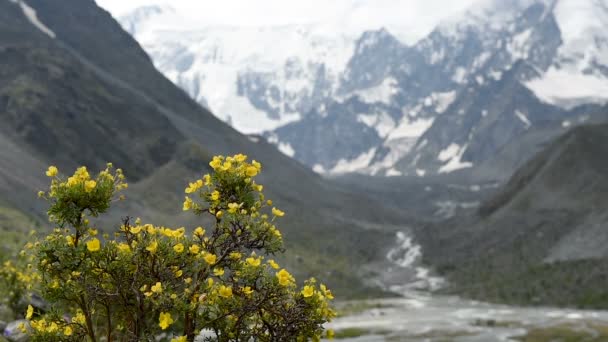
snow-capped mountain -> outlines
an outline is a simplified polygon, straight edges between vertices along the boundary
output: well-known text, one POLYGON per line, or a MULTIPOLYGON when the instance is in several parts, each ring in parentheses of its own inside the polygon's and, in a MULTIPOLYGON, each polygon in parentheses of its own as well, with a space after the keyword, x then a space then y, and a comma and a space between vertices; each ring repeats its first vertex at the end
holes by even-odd
POLYGON ((604 103, 608 98, 608 30, 608 0, 480 0, 469 10, 443 21, 427 36, 408 46, 396 37, 400 34, 384 29, 366 31, 361 34, 336 30, 320 25, 295 25, 276 27, 211 27, 189 31, 174 29, 179 15, 169 8, 143 8, 121 19, 123 26, 135 36, 151 56, 158 68, 193 97, 210 108, 220 117, 245 133, 262 134, 282 151, 322 173, 362 172, 385 175, 424 175, 451 172, 476 166, 492 157, 518 137, 551 123, 560 130, 586 120, 591 107, 576 107, 582 104, 604 103))
POLYGON ((261 133, 301 119, 318 103, 330 96, 339 83, 338 79, 352 54, 354 37, 344 33, 334 33, 321 26, 309 25, 300 25, 273 27, 246 27, 216 26, 193 30, 182 30, 179 24, 181 20, 174 9, 152 6, 139 9, 121 19, 122 26, 133 34, 152 57, 156 66, 166 75, 198 101, 204 103, 221 118, 243 133, 261 133))

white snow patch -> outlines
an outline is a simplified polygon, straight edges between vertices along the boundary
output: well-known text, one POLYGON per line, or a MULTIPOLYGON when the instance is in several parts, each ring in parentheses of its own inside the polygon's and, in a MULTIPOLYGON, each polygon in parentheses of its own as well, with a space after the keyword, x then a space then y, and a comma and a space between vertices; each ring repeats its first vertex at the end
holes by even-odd
POLYGON ((507 50, 511 55, 513 61, 521 59, 528 59, 529 41, 532 33, 532 29, 528 29, 513 37, 512 41, 507 45, 507 50))
POLYGON ((424 177, 426 175, 427 171, 423 169, 416 169, 416 174, 420 177, 424 177))
POLYGON ((434 121, 434 118, 427 118, 425 119, 421 118, 416 120, 405 115, 398 126, 388 134, 387 139, 390 140, 402 138, 418 138, 431 127, 434 121))
POLYGON ((482 110, 481 115, 483 116, 481 117, 486 117, 488 114, 488 110, 482 110))
POLYGON ((457 156, 460 150, 460 146, 457 144, 452 143, 446 148, 440 152, 437 159, 442 162, 445 162, 457 156))
POLYGON ((388 177, 401 176, 403 175, 402 172, 397 170, 393 168, 391 168, 386 172, 386 176, 388 177))
POLYGON ((567 120, 562 122, 562 126, 563 128, 567 128, 571 126, 571 122, 567 120))
POLYGON ((571 101, 584 100, 587 102, 604 103, 608 100, 608 79, 601 76, 593 75, 588 75, 575 71, 569 71, 552 67, 540 78, 531 80, 525 83, 525 86, 535 93, 540 99, 546 102, 557 105, 565 103, 571 103, 571 101))
POLYGON ((393 119, 389 114, 382 112, 378 112, 374 114, 359 114, 356 119, 366 125, 375 129, 380 137, 385 138, 389 135, 390 132, 394 130, 395 126, 395 123, 393 119))
POLYGON ((393 95, 395 95, 398 91, 398 83, 393 77, 389 77, 384 80, 379 85, 362 90, 357 90, 354 94, 359 96, 363 102, 368 103, 376 103, 378 102, 388 104, 391 100, 393 95))
POLYGON ((461 147, 457 144, 453 143, 445 149, 439 153, 438 159, 443 162, 447 162, 437 171, 440 173, 449 173, 461 169, 465 168, 469 168, 473 166, 473 164, 469 162, 461 162, 462 157, 468 146, 466 145, 461 147))
POLYGON ((605 30, 608 25, 608 12, 605 1, 601 0, 559 0, 556 5, 554 11, 555 16, 562 35, 563 47, 567 48, 570 47, 574 48, 581 40, 592 39, 594 34, 605 30))
POLYGON ((489 74, 490 77, 497 81, 501 80, 502 78, 503 73, 500 71, 491 71, 489 74))
POLYGON ((424 106, 429 107, 433 105, 433 98, 431 96, 427 96, 429 97, 426 97, 423 101, 424 106))
POLYGON ((452 80, 457 83, 461 84, 465 82, 467 74, 467 70, 463 67, 458 67, 455 71, 454 76, 453 74, 452 80))
POLYGON ((387 173, 391 172, 391 169, 394 169, 395 164, 408 154, 414 146, 416 142, 416 138, 403 138, 399 139, 388 140, 384 142, 383 146, 389 150, 382 160, 375 163, 365 170, 368 174, 374 175, 383 170, 386 170, 386 174, 387 173))
POLYGON ((472 68, 474 69, 478 69, 481 68, 492 55, 490 52, 486 51, 482 53, 474 60, 472 68))
POLYGON ((483 85, 485 81, 483 76, 478 75, 478 76, 475 77, 476 82, 480 85, 483 85))
POLYGON ((526 115, 522 112, 518 110, 516 110, 514 114, 516 115, 518 119, 524 123, 525 127, 525 129, 528 129, 531 125, 531 123, 526 115))
POLYGON ((278 145, 278 149, 284 154, 292 158, 295 156, 295 151, 292 146, 288 143, 280 142, 278 145))
POLYGON ((313 171, 316 173, 321 174, 325 174, 326 172, 325 168, 321 165, 319 164, 315 164, 313 167, 313 171))
POLYGON ((432 95, 436 102, 436 108, 435 108, 438 113, 443 113, 452 104, 456 97, 456 91, 451 91, 449 92, 437 93, 433 93, 433 95, 432 95))
MULTIPOLYGON (((42 32, 54 39, 56 38, 56 34, 44 24, 40 21, 35 10, 23 1, 18 1, 19 4, 24 14, 30 22, 32 24, 42 32)), ((17 2, 16 0, 12 2, 17 2)))
POLYGON ((339 160, 337 164, 328 172, 331 174, 339 174, 355 172, 359 170, 363 169, 369 166, 376 152, 376 148, 372 148, 367 152, 363 153, 357 157, 353 159, 349 160, 343 159, 339 160))

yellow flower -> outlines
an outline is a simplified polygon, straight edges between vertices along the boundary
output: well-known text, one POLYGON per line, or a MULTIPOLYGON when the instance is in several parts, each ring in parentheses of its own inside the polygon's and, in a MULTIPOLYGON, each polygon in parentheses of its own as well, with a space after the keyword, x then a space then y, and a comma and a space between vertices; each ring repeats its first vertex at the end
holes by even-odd
POLYGON ((214 170, 216 170, 220 167, 222 162, 222 158, 218 156, 214 156, 212 160, 209 164, 214 170))
POLYGON ((178 244, 173 247, 174 251, 178 253, 182 253, 184 250, 184 245, 181 243, 178 244))
POLYGON ((226 298, 230 298, 232 295, 232 288, 228 287, 224 286, 226 285, 221 285, 218 291, 219 296, 226 298))
POLYGON ((276 277, 278 278, 279 282, 280 285, 285 286, 289 285, 293 280, 293 278, 289 272, 284 269, 281 269, 280 271, 276 273, 276 277))
POLYGON ((240 260, 242 256, 242 254, 238 252, 231 252, 229 256, 230 256, 231 259, 236 260, 240 260))
POLYGON ((50 177, 54 177, 58 174, 58 170, 57 167, 53 166, 50 166, 46 172, 46 176, 50 177))
POLYGON ((87 247, 87 249, 91 252, 95 252, 99 251, 101 247, 100 242, 97 238, 91 240, 86 243, 87 247))
POLYGON ((228 206, 228 212, 235 214, 238 209, 239 209, 240 205, 236 203, 229 203, 228 206))
POLYGON ((181 336, 173 338, 172 338, 170 342, 187 342, 187 337, 185 336, 181 336))
POLYGON ((211 176, 209 174, 205 174, 203 177, 204 186, 205 185, 210 185, 211 183, 211 176))
POLYGON ((200 249, 198 245, 191 245, 189 248, 189 252, 192 254, 197 254, 199 253, 200 249))
POLYGON ((208 287, 211 288, 213 286, 214 282, 213 278, 209 278, 207 279, 208 287))
POLYGON ((173 231, 172 236, 172 237, 177 238, 182 238, 185 234, 185 230, 184 226, 173 231))
POLYGON ((164 330, 165 330, 174 322, 170 314, 170 313, 161 312, 160 316, 159 317, 159 325, 163 331, 164 330))
POLYGON ((163 291, 162 284, 161 282, 158 282, 150 288, 152 292, 160 294, 163 291))
POLYGON ((210 265, 212 265, 216 263, 216 259, 217 259, 216 255, 209 253, 207 253, 204 257, 205 262, 210 265))
POLYGON ((311 286, 304 286, 303 290, 301 292, 303 296, 307 298, 313 296, 314 292, 314 288, 311 286))
POLYGON ((83 313, 82 312, 78 312, 72 319, 72 322, 77 324, 81 324, 82 325, 86 323, 86 319, 83 313))
POLYGON ((65 237, 66 241, 66 244, 69 246, 74 246, 75 242, 74 244, 74 237, 70 235, 69 235, 65 237))
POLYGON ((220 197, 220 193, 216 190, 214 191, 213 191, 211 195, 211 199, 214 201, 218 201, 220 197))
POLYGON ((73 331, 71 327, 70 326, 66 326, 64 329, 63 334, 66 336, 71 336, 73 333, 73 331))
POLYGON ((231 169, 232 165, 233 164, 229 161, 228 161, 224 162, 224 163, 221 168, 222 171, 227 171, 231 169))
POLYGON ((223 275, 225 272, 223 268, 215 268, 214 271, 214 275, 219 277, 223 275))
POLYGON ((273 207, 272 210, 272 214, 275 216, 280 217, 284 216, 284 212, 278 209, 273 207))
POLYGON ((282 236, 282 235, 278 229, 277 230, 275 226, 272 226, 269 230, 272 234, 279 238, 283 237, 282 236))
POLYGON ((329 289, 327 289, 326 285, 322 284, 320 286, 321 291, 322 291, 324 296, 328 299, 330 300, 334 299, 334 297, 332 293, 329 289))
POLYGON ((178 278, 182 276, 183 275, 183 271, 181 269, 176 271, 175 270, 174 274, 176 278, 178 278))
POLYGON ((142 228, 141 226, 134 226, 130 228, 129 231, 134 234, 139 234, 141 232, 142 228))
POLYGON ((257 175, 258 173, 258 169, 256 167, 252 166, 248 166, 247 168, 246 166, 245 172, 246 176, 251 177, 253 177, 257 175))
POLYGON ((160 231, 164 236, 169 237, 173 237, 174 233, 171 229, 162 227, 164 228, 159 229, 161 230, 160 231))
POLYGON ((240 163, 244 162, 247 158, 247 156, 242 154, 238 154, 234 156, 234 160, 235 160, 240 163))
POLYGON ((28 305, 27 309, 26 316, 25 316, 27 320, 30 320, 32 317, 34 312, 34 308, 30 305, 28 305))
POLYGON ((158 242, 155 240, 151 242, 147 248, 146 246, 146 250, 153 254, 157 251, 158 246, 158 242))
POLYGON ((275 261, 271 259, 271 260, 268 261, 268 264, 274 269, 278 269, 279 267, 279 266, 275 261))
POLYGON ((198 236, 202 236, 205 235, 205 229, 202 228, 202 227, 198 227, 194 230, 194 234, 198 236))
POLYGON ((246 295, 249 296, 255 291, 249 286, 245 286, 247 287, 242 288, 242 292, 246 295))
POLYGON ((222 211, 218 211, 216 214, 216 216, 219 220, 223 215, 223 212, 222 211))
POLYGON ((89 180, 84 183, 85 192, 89 193, 90 192, 95 189, 96 185, 97 185, 96 181, 92 180, 89 180))
POLYGON ((329 328, 326 332, 326 335, 327 339, 334 339, 335 335, 335 334, 334 330, 330 329, 329 328))
POLYGON ((250 257, 246 259, 246 262, 251 266, 256 267, 260 265, 261 261, 259 258, 250 257))
POLYGON ((187 211, 191 209, 192 209, 193 205, 193 200, 186 196, 183 205, 183 211, 187 211))
POLYGON ((47 329, 47 331, 53 333, 51 332, 55 332, 59 330, 59 326, 56 324, 58 323, 52 322, 47 329))

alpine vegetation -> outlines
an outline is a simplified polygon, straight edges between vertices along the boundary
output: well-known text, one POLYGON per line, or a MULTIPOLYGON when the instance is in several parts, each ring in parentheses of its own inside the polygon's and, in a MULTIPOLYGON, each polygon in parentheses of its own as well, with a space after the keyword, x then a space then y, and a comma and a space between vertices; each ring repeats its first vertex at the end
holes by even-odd
POLYGON ((261 172, 261 164, 255 161, 247 162, 247 156, 240 154, 227 157, 215 156, 210 164, 214 171, 190 183, 187 188, 183 209, 213 223, 207 230, 201 226, 188 231, 184 227, 174 228, 142 223, 140 219, 123 218, 121 226, 112 234, 101 234, 91 221, 108 210, 112 201, 125 199, 119 193, 128 187, 122 172, 110 164, 93 178, 85 167, 79 167, 71 177, 63 178, 55 166, 48 167, 47 175, 51 180, 50 190, 38 193, 50 203, 49 220, 58 227, 51 233, 27 244, 17 264, 23 263, 23 268, 7 262, 0 272, 5 283, 3 288, 16 293, 39 293, 50 303, 48 308, 23 307, 26 320, 19 327, 34 341, 152 341, 160 339, 175 342, 194 341, 197 336, 205 341, 308 341, 332 336, 333 331, 324 332, 323 325, 336 315, 328 303, 334 298, 331 291, 314 279, 306 280, 300 288, 291 274, 269 256, 283 251, 283 239, 275 223, 285 214, 264 197, 263 186, 253 180, 261 172))

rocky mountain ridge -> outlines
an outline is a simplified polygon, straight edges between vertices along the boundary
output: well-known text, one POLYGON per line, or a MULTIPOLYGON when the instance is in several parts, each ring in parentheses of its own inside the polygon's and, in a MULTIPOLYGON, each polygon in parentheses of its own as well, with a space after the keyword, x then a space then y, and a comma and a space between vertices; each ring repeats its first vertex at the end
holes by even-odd
POLYGON ((155 30, 168 16, 153 10, 153 19, 141 19, 135 14, 120 19, 126 28, 142 27, 144 32, 134 32, 159 69, 196 99, 207 104, 223 119, 246 133, 261 133, 283 152, 321 173, 359 172, 383 175, 424 175, 457 171, 478 165, 521 134, 548 120, 562 123, 567 128, 587 119, 578 105, 606 102, 608 37, 602 29, 608 14, 605 1, 539 0, 482 0, 464 13, 444 21, 426 37, 412 45, 405 45, 386 29, 365 32, 359 37, 329 34, 316 27, 244 28, 216 28, 184 34, 174 30, 155 30), (280 39, 285 48, 271 49, 271 43, 280 39), (205 82, 222 86, 205 90, 205 82), (261 56, 258 51, 269 51, 268 56, 261 56))

